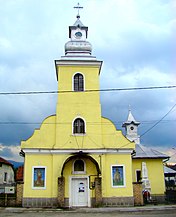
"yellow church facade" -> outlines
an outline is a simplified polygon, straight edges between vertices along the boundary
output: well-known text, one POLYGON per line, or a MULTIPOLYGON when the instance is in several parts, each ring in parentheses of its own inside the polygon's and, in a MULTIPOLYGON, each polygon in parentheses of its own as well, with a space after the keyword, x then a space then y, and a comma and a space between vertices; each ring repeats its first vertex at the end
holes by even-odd
MULTIPOLYGON (((101 71, 102 61, 97 60, 95 56, 92 56, 92 45, 87 41, 88 27, 84 26, 80 20, 79 14, 74 25, 69 27, 69 35, 70 41, 65 44, 65 55, 55 62, 58 85, 58 100, 56 108, 56 114, 48 117, 44 120, 39 129, 36 129, 31 137, 25 141, 21 141, 21 149, 25 156, 24 173, 23 207, 51 207, 55 206, 64 207, 87 207, 105 205, 107 206, 116 205, 134 206, 134 182, 141 183, 142 171, 142 163, 145 162, 144 166, 147 166, 147 171, 144 175, 144 183, 149 181, 150 193, 161 198, 164 196, 165 187, 164 184, 163 161, 167 156, 156 154, 153 158, 151 153, 145 156, 146 152, 140 151, 141 146, 136 143, 135 140, 123 135, 109 119, 102 117, 101 110, 99 87, 99 78, 101 71), (156 171, 152 170, 155 163, 156 171), (136 146, 139 151, 136 155, 136 146), (155 178, 157 172, 157 180, 155 178)), ((124 125, 128 131, 129 126, 134 128, 138 126, 138 122, 128 120, 124 125)), ((126 134, 133 135, 129 133, 126 134)))

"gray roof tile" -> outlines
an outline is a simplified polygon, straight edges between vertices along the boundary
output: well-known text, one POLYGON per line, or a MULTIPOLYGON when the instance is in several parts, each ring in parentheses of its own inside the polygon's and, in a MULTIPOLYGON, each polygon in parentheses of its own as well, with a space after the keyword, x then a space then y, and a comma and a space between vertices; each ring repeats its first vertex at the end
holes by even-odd
POLYGON ((136 149, 135 147, 136 155, 133 156, 134 160, 136 158, 161 158, 165 159, 169 158, 169 156, 158 151, 150 148, 145 147, 142 145, 136 144, 136 149))

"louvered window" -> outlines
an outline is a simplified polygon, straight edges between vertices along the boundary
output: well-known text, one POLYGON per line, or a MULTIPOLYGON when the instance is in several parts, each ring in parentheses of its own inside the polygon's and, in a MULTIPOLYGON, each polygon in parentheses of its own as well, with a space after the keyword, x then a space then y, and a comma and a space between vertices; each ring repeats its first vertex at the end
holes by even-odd
POLYGON ((78 73, 74 76, 74 91, 84 91, 84 79, 82 74, 78 73))

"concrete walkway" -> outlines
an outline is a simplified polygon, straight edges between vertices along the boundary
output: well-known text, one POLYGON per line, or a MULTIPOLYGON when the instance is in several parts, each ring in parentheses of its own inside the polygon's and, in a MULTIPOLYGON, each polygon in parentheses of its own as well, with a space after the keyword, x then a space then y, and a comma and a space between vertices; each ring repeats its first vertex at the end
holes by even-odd
POLYGON ((80 208, 76 211, 79 212, 103 212, 101 213, 106 212, 138 212, 153 211, 157 211, 174 210, 172 211, 176 213, 176 205, 160 205, 150 206, 151 205, 147 206, 133 207, 111 207, 95 208, 80 208))
POLYGON ((47 208, 30 208, 12 207, 0 207, 0 214, 1 212, 12 213, 17 213, 34 212, 65 212, 84 213, 100 213, 109 212, 107 213, 115 212, 119 213, 124 212, 136 212, 155 211, 160 211, 173 210, 173 213, 176 213, 176 204, 174 205, 157 205, 153 206, 151 205, 136 207, 110 207, 92 208, 77 208, 69 209, 47 208))

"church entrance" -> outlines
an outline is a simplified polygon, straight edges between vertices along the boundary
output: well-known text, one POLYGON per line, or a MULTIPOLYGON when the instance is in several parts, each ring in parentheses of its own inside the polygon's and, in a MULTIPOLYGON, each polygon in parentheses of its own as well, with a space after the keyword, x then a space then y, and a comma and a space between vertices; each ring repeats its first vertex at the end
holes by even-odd
POLYGON ((70 202, 70 206, 73 207, 86 207, 90 206, 89 190, 88 185, 88 177, 71 177, 70 184, 70 195, 71 193, 70 202))
MULTIPOLYGON (((90 196, 92 191, 94 191, 95 187, 95 177, 99 177, 99 174, 101 174, 101 172, 98 164, 96 160, 89 155, 81 153, 82 154, 77 154, 73 155, 66 159, 63 165, 61 172, 61 177, 63 177, 65 181, 64 183, 59 184, 60 187, 58 191, 59 192, 58 197, 59 198, 58 203, 61 204, 65 204, 65 206, 74 207, 90 207, 94 201, 92 201, 90 196)), ((96 195, 92 198, 95 199, 96 195)))

